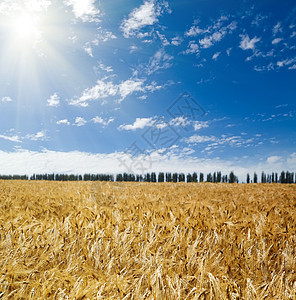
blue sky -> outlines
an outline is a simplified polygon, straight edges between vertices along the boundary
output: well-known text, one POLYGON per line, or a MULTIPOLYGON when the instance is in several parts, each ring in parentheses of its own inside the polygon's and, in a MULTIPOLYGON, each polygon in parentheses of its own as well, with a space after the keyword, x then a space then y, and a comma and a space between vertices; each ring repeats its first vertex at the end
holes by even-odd
POLYGON ((152 1, 36 0, 15 1, 1 0, 0 5, 0 151, 1 173, 65 172, 72 173, 97 172, 130 172, 139 173, 149 171, 221 171, 226 173, 233 169, 243 181, 245 172, 275 171, 296 169, 296 103, 295 99, 296 65, 296 1, 200 1, 152 1))

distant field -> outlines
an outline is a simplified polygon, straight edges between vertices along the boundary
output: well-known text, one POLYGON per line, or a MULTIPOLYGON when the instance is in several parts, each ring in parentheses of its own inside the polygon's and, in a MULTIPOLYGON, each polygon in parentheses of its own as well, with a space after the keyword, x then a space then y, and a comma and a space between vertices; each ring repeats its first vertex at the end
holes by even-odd
POLYGON ((136 183, 0 181, 0 299, 283 299, 296 299, 296 185, 272 184, 236 184, 136 183))

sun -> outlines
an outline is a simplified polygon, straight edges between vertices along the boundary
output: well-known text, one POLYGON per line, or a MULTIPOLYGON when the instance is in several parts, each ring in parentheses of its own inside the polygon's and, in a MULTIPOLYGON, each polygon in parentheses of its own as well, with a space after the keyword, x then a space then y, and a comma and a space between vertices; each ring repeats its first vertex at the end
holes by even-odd
POLYGON ((11 21, 10 25, 11 33, 15 39, 16 39, 23 43, 24 42, 30 42, 34 43, 38 38, 40 35, 40 31, 38 27, 38 21, 36 17, 36 16, 25 13, 22 13, 22 14, 15 16, 11 21))

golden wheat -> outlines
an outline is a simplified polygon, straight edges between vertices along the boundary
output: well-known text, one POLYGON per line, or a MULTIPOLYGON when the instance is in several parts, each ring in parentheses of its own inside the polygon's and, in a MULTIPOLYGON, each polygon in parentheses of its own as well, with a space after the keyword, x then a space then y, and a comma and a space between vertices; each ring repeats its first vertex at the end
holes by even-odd
POLYGON ((0 299, 7 299, 288 299, 296 299, 296 185, 252 184, 248 185, 226 184, 178 184, 63 182, 38 182, 0 181, 0 299))

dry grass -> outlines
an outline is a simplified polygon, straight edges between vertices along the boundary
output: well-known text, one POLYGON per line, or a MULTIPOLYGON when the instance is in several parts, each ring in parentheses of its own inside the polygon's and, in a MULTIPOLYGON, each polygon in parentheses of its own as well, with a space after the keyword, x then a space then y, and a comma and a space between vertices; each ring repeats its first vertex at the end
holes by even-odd
POLYGON ((296 185, 277 185, 183 184, 111 183, 71 182, 18 182, 0 181, 0 299, 296 299, 296 185))

